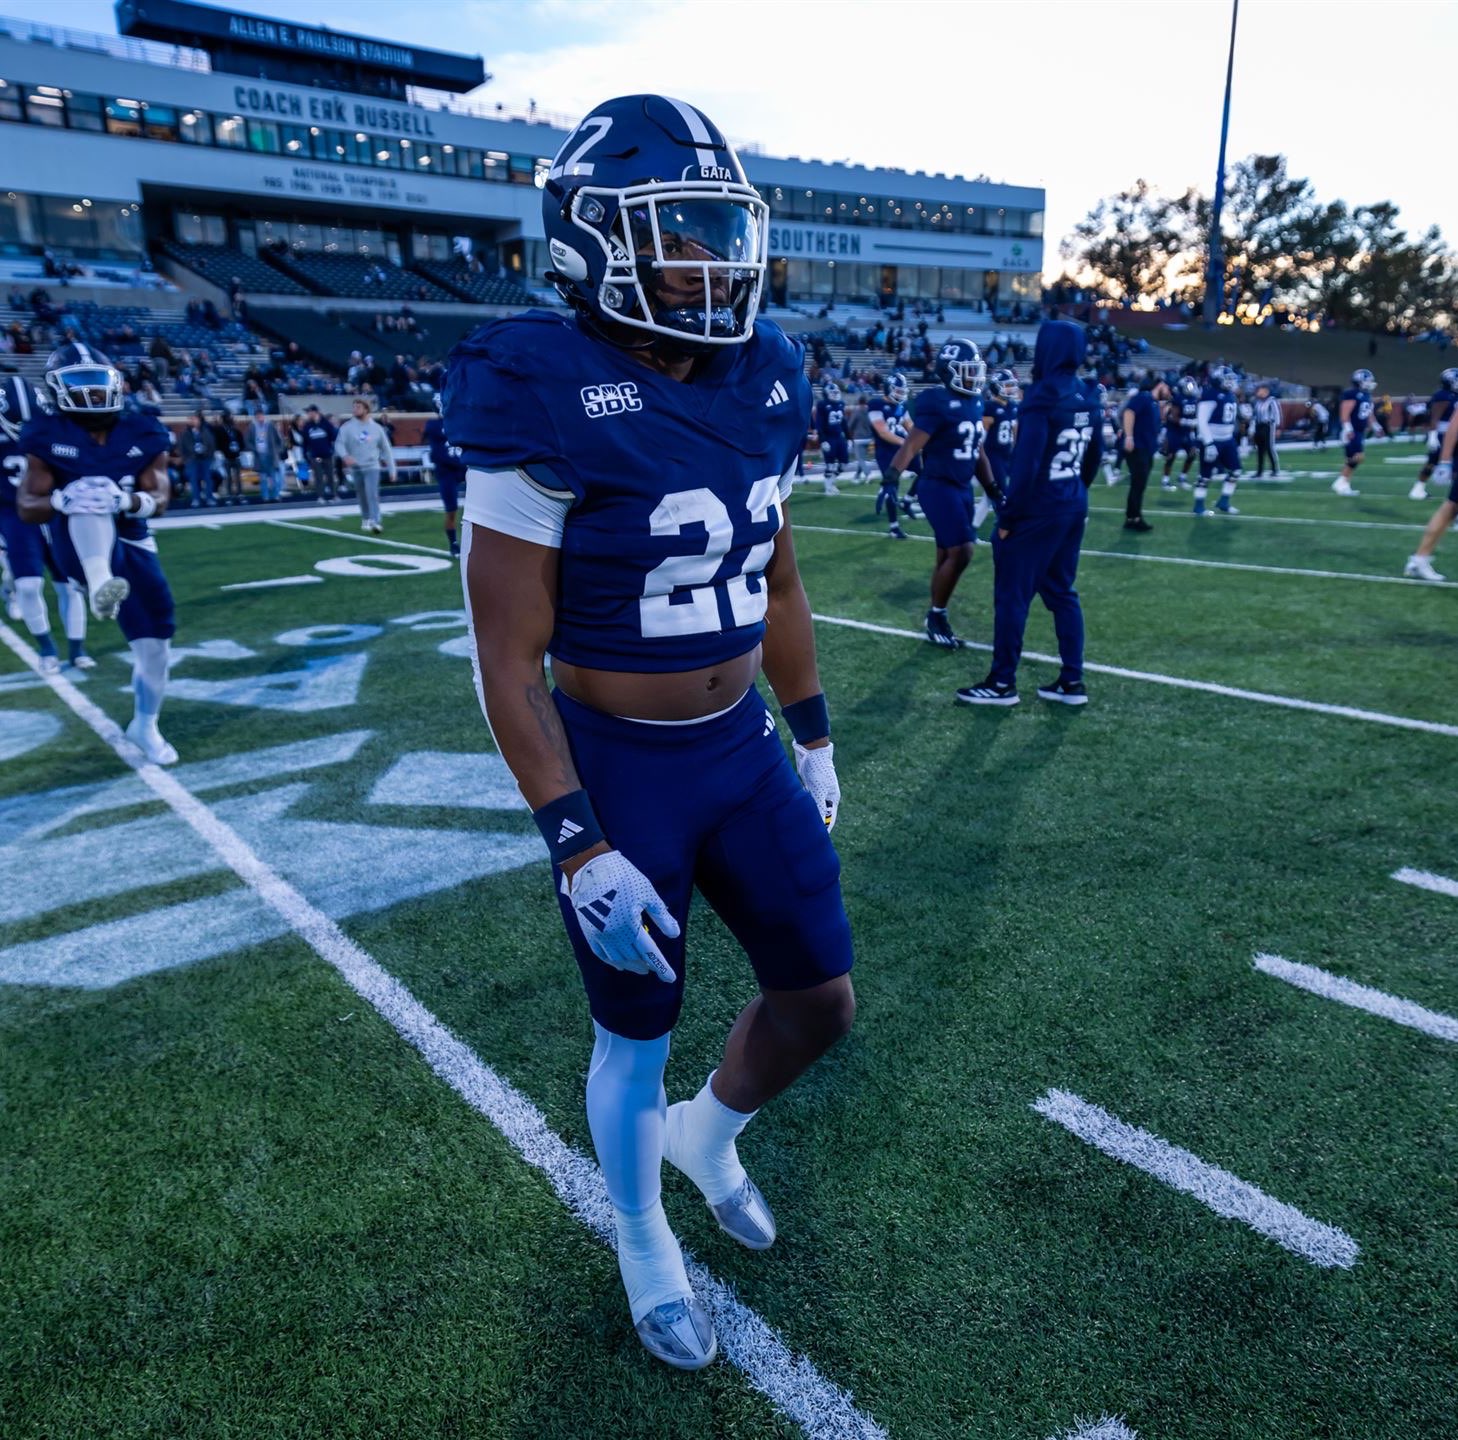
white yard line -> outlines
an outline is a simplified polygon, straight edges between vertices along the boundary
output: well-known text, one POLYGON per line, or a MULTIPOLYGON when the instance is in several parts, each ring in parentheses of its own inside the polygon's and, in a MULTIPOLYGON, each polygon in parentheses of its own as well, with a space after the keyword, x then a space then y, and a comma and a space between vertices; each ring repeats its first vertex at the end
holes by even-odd
POLYGON ((1458 1043, 1458 1019, 1336 975, 1321 968, 1287 960, 1277 955, 1257 954, 1252 962, 1257 970, 1315 994, 1451 1042, 1458 1043))
MULTIPOLYGON (((1390 584, 1431 589, 1458 589, 1458 581, 1425 582, 1396 575, 1380 575, 1220 561, 1135 552, 1111 552, 1082 548, 1079 557, 1137 561, 1171 565, 1266 574, 1390 584)), ((866 538, 881 541, 884 532, 800 524, 794 524, 794 531, 866 538)), ((926 543, 935 543, 932 536, 913 532, 908 538, 926 543)))
POLYGON ((1074 1427, 1049 1440, 1138 1440, 1137 1433, 1128 1427, 1120 1418, 1105 1416, 1096 1421, 1076 1421, 1074 1427))
POLYGON ((1435 873, 1408 867, 1404 867, 1392 873, 1391 879, 1436 893, 1458 898, 1458 881, 1435 873))
MULTIPOLYGON (((1096 663, 1085 662, 1084 671, 1200 692, 1274 706, 1458 738, 1458 726, 1239 688, 1214 683, 1096 663)), ((815 622, 927 643, 925 635, 921 632, 843 617, 813 614, 815 622)), ((1024 650, 1022 658, 1058 665, 1058 656, 1024 650)), ((993 648, 989 644, 967 641, 964 648, 988 652, 993 648)))
MULTIPOLYGON (((41 677, 51 690, 86 725, 271 908, 423 1057, 431 1069, 505 1137, 526 1162, 542 1172, 565 1207, 599 1240, 612 1245, 612 1212, 598 1166, 551 1131, 541 1111, 478 1057, 335 923, 260 859, 235 830, 163 768, 145 762, 117 725, 62 675, 41 677)), ((777 1332, 685 1251, 690 1278, 712 1315, 726 1356, 770 1403, 815 1440, 887 1440, 886 1432, 855 1405, 851 1395, 822 1376, 808 1359, 791 1351, 777 1332)), ((39 656, 12 628, 0 622, 0 641, 38 675, 39 656)))
POLYGON ((295 586, 323 582, 323 576, 311 574, 300 574, 264 580, 226 584, 219 587, 222 591, 242 591, 295 586))
MULTIPOLYGON (((286 504, 281 510, 268 506, 249 506, 235 510, 223 507, 179 510, 153 519, 149 522, 153 527, 165 530, 199 528, 215 530, 242 525, 268 523, 281 514, 288 516, 312 516, 323 519, 360 518, 357 504, 352 500, 321 505, 306 502, 296 505, 286 504)), ((438 497, 382 501, 381 512, 385 518, 395 514, 441 509, 438 497)))
POLYGON ((1071 1092, 1051 1089, 1030 1107, 1113 1158, 1139 1169, 1193 1197, 1222 1217, 1235 1219, 1314 1264, 1326 1268, 1351 1268, 1360 1253, 1356 1242, 1341 1230, 1314 1220, 1293 1207, 1268 1196, 1256 1186, 1143 1129, 1131 1125, 1071 1092))
POLYGON ((450 556, 448 548, 427 546, 369 534, 329 529, 300 522, 268 517, 267 523, 274 526, 322 536, 347 544, 368 543, 384 546, 397 550, 407 550, 430 554, 450 556))

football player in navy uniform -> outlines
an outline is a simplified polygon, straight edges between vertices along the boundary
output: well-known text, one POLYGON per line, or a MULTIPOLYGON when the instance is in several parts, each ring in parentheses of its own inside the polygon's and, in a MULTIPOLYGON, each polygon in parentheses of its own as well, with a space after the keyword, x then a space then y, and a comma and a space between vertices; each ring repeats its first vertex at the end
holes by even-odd
POLYGON ((824 468, 824 494, 833 496, 840 493, 835 483, 849 459, 849 445, 847 421, 842 392, 837 384, 831 380, 824 387, 822 400, 815 405, 813 427, 817 434, 824 468))
POLYGON ((424 434, 445 517, 444 528, 452 556, 458 556, 460 552, 457 525, 460 492, 465 483, 466 470, 459 448, 450 444, 446 436, 443 419, 438 415, 428 422, 424 434))
POLYGON ((1344 448, 1345 462, 1338 478, 1332 482, 1332 490, 1340 496, 1354 497, 1360 494, 1351 484, 1352 476, 1364 457, 1365 439, 1373 420, 1374 406, 1371 396, 1375 388, 1375 378, 1370 370, 1361 367, 1352 374, 1350 386, 1342 393, 1339 406, 1340 433, 1344 448))
POLYGON ((981 459, 987 486, 993 483, 981 453, 984 436, 982 395, 987 369, 975 342, 958 338, 943 344, 934 369, 940 384, 918 394, 909 433, 886 472, 886 483, 895 486, 904 470, 919 453, 923 459, 921 504, 936 541, 936 557, 931 582, 931 604, 924 621, 928 641, 944 648, 957 649, 963 644, 951 628, 946 610, 958 581, 972 559, 975 541, 973 482, 981 459))
POLYGON ((1193 376, 1183 376, 1164 405, 1164 468, 1160 487, 1171 492, 1177 488, 1171 477, 1177 455, 1183 451, 1185 459, 1178 483, 1179 488, 1190 489, 1189 472, 1199 457, 1202 449, 1198 436, 1198 416, 1201 388, 1193 376))
POLYGON ((85 652, 86 602, 80 587, 67 581, 52 552, 47 535, 41 527, 24 523, 17 512, 18 494, 27 463, 19 438, 26 423, 49 407, 49 401, 37 394, 23 377, 16 375, 0 377, 0 551, 3 555, 16 618, 23 619, 40 655, 42 673, 57 673, 61 664, 52 634, 44 593, 44 575, 49 572, 55 586, 68 643, 69 663, 78 670, 93 668, 96 661, 85 652))
POLYGON ((1079 553, 1088 515, 1088 487, 1099 467, 1101 438, 1098 389, 1077 376, 1088 346, 1084 326, 1065 320, 1046 321, 1039 329, 1034 351, 1033 382, 1023 399, 1013 460, 1005 493, 996 498, 998 513, 994 542, 994 643, 991 669, 981 683, 958 690, 957 699, 963 703, 1004 707, 1019 704, 1016 676, 1028 614, 1034 594, 1040 597, 1053 616, 1061 663, 1058 680, 1037 690, 1046 701, 1076 706, 1088 703, 1083 678, 1084 622, 1075 584, 1079 553))
POLYGON ((638 94, 599 104, 565 140, 548 173, 541 202, 554 282, 572 313, 530 311, 483 326, 452 351, 442 406, 447 432, 468 465, 462 564, 480 697, 492 730, 548 845, 561 912, 587 994, 596 1038, 587 1079, 587 1118, 615 1217, 619 1265, 636 1334, 655 1357, 684 1370, 709 1364, 718 1347, 710 1317, 693 1291, 659 1197, 663 1157, 694 1181, 721 1227, 751 1250, 772 1244, 776 1222, 737 1156, 735 1139, 752 1116, 850 1028, 852 943, 830 834, 840 797, 808 606, 783 510, 812 406, 801 345, 756 316, 767 267, 767 208, 718 128, 692 104, 638 94), (732 1026, 720 1064, 692 1100, 666 1107, 664 1068, 683 997, 690 895, 696 887, 746 950, 760 989, 732 1026), (795 742, 793 767, 754 683, 762 669, 795 742))
POLYGON ((159 733, 158 718, 167 682, 169 643, 175 630, 173 601, 147 521, 165 510, 169 496, 167 461, 172 435, 154 416, 123 409, 123 376, 103 355, 80 343, 69 343, 48 357, 45 375, 55 412, 34 417, 23 429, 19 442, 28 459, 17 507, 22 521, 47 526, 58 560, 69 578, 84 585, 95 617, 116 620, 132 648, 134 716, 125 733, 149 762, 175 764, 178 752, 159 733))
POLYGON ((1239 512, 1232 503, 1241 471, 1241 464, 1236 433, 1238 403, 1232 373, 1219 365, 1211 371, 1197 406, 1196 429, 1201 451, 1199 477, 1194 489, 1193 513, 1200 517, 1212 513, 1205 504, 1210 481, 1218 475, 1221 480, 1221 494, 1212 509, 1223 514, 1236 516, 1239 512))
POLYGON ((1441 539, 1458 521, 1458 481, 1454 475, 1454 458, 1458 443, 1458 424, 1449 423, 1434 465, 1432 478, 1447 491, 1426 528, 1416 551, 1406 562, 1404 573, 1407 577, 1432 582, 1442 582, 1445 577, 1435 569, 1431 559, 1441 539))
POLYGON ((1458 367, 1451 367, 1442 371, 1438 388, 1430 398, 1427 414, 1428 434, 1425 462, 1409 493, 1409 499, 1424 500, 1428 498, 1427 483, 1439 461, 1443 440, 1454 414, 1454 406, 1458 404, 1458 367))
MULTIPOLYGON (((994 480, 999 490, 1005 487, 1016 435, 1020 390, 1015 372, 1001 367, 990 374, 987 381, 983 421, 986 431, 984 450, 994 480)), ((978 497, 974 511, 974 529, 978 529, 994 505, 985 492, 978 497)))
POLYGON ((910 390, 904 375, 898 372, 886 377, 883 395, 872 398, 869 409, 869 419, 873 431, 876 464, 883 478, 876 501, 876 514, 886 511, 891 539, 908 539, 898 521, 902 515, 911 516, 910 503, 899 498, 899 482, 893 484, 887 478, 887 471, 907 436, 907 413, 906 400, 910 390))

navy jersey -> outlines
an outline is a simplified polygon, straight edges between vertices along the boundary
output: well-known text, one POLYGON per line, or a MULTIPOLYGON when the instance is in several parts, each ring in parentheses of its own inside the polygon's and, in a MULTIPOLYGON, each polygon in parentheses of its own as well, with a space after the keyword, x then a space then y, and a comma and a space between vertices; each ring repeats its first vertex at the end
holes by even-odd
POLYGON ((0 433, 0 509, 15 510, 17 502, 17 494, 27 466, 26 453, 23 447, 0 433))
POLYGON ((846 417, 843 403, 823 400, 815 405, 813 427, 822 440, 843 435, 846 431, 846 417))
POLYGON ((1432 429, 1438 435, 1444 434, 1453 416, 1454 405, 1458 403, 1458 392, 1443 385, 1430 398, 1428 412, 1432 429))
POLYGON ((470 470, 522 471, 541 488, 570 500, 561 545, 556 620, 549 653, 565 661, 602 669, 643 672, 697 669, 745 653, 761 641, 767 604, 765 573, 782 520, 781 478, 791 475, 810 419, 811 393, 803 368, 803 347, 762 318, 749 342, 713 351, 688 384, 662 375, 580 327, 574 317, 532 310, 480 327, 451 351, 442 408, 446 429, 470 470))
POLYGON ((438 476, 455 477, 458 481, 464 479, 466 467, 459 448, 450 444, 446 436, 443 418, 433 418, 426 424, 424 439, 429 450, 432 466, 438 476))
POLYGON ((1238 406, 1234 393, 1215 384, 1207 384, 1202 391, 1198 408, 1202 409, 1208 405, 1205 433, 1201 435, 1202 441, 1217 442, 1234 438, 1238 406))
MULTIPOLYGON (((101 439, 74 420, 60 414, 41 415, 26 423, 19 442, 26 455, 33 455, 47 465, 60 489, 80 478, 101 477, 112 481, 125 491, 134 490, 136 477, 172 447, 172 435, 154 416, 124 411, 101 439)), ((118 514, 115 518, 118 538, 134 543, 145 541, 149 535, 147 521, 139 516, 118 514)))
POLYGON ((887 469, 907 434, 907 408, 904 402, 893 402, 883 397, 873 397, 870 403, 868 415, 873 427, 878 422, 883 423, 897 439, 892 443, 883 439, 879 433, 875 433, 875 457, 878 468, 883 471, 887 469))
POLYGON ((1004 464, 1011 457, 1019 408, 1017 403, 993 399, 984 405, 984 418, 993 421, 987 432, 985 444, 990 460, 997 464, 1004 464))
POLYGON ((1370 393, 1364 390, 1353 387, 1343 391, 1341 398, 1343 402, 1352 401, 1353 405, 1348 422, 1358 436, 1365 435, 1369 427, 1374 411, 1374 406, 1370 393))
POLYGON ((978 452, 985 433, 983 425, 983 403, 980 396, 960 396, 943 385, 922 392, 916 399, 913 418, 915 427, 930 436, 923 449, 923 474, 926 479, 947 482, 969 489, 976 470, 978 452))
POLYGON ((1193 434, 1197 426, 1199 402, 1198 398, 1182 398, 1176 403, 1177 425, 1188 434, 1193 434))

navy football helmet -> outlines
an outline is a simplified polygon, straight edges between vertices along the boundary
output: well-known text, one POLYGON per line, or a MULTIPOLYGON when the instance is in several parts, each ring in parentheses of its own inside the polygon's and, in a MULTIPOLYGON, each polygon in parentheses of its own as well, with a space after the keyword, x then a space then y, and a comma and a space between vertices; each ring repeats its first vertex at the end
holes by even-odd
POLYGON ((1351 379, 1354 388, 1369 393, 1375 389, 1376 381, 1372 372, 1366 368, 1360 368, 1353 372, 1351 379))
POLYGON ((969 339, 956 338, 943 345, 937 359, 935 372, 938 379, 955 393, 971 396, 980 395, 986 379, 987 367, 976 344, 969 339))
POLYGON ((0 379, 0 432, 12 443, 18 441, 21 429, 34 416, 45 411, 49 408, 32 388, 29 382, 19 375, 8 375, 0 379))
POLYGON ((1006 403, 1016 401, 1019 393, 1019 383, 1014 372, 1006 368, 999 368, 991 373, 987 380, 987 390, 993 398, 1006 403))
POLYGON ((894 403, 903 403, 909 395, 909 386, 905 376, 899 372, 893 372, 885 381, 886 396, 894 403))
POLYGON ((52 353, 46 362, 45 379, 52 393, 55 406, 61 413, 74 417, 115 417, 123 409, 123 376, 104 354, 80 341, 65 343, 52 353))
POLYGON ((735 151, 712 121, 688 103, 656 94, 614 98, 595 107, 568 136, 549 168, 543 192, 543 220, 553 269, 546 275, 569 305, 597 325, 613 343, 631 344, 620 327, 671 340, 692 348, 742 343, 751 337, 767 270, 768 206, 746 177, 735 151))
POLYGON ((829 380, 823 387, 823 397, 826 402, 833 404, 839 404, 842 400, 842 393, 837 383, 829 380))
POLYGON ((1185 376, 1179 381, 1178 393, 1185 400, 1198 400, 1200 395, 1200 387, 1196 379, 1192 376, 1185 376))
POLYGON ((1458 367, 1450 367, 1441 371, 1440 380, 1440 386, 1453 390, 1458 390, 1458 367))

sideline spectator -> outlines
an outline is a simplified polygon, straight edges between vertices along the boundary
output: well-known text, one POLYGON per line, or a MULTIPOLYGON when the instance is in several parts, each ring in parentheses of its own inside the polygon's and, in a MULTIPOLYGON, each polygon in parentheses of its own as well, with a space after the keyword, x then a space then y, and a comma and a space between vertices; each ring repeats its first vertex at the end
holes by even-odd
POLYGON ((236 426, 225 410, 220 409, 211 427, 215 445, 214 468, 223 481, 223 504, 236 505, 244 503, 241 476, 242 438, 236 426))
POLYGON ((198 410, 189 417, 188 425, 179 437, 178 445, 183 461, 184 471, 191 493, 191 504, 195 507, 217 505, 213 481, 213 459, 216 449, 213 433, 206 423, 202 411, 198 410))
POLYGON ((1268 385, 1263 384, 1257 387, 1254 409, 1254 441, 1257 457, 1257 479, 1263 475, 1265 464, 1269 459, 1272 476, 1278 476, 1280 472, 1275 450, 1275 441, 1281 418, 1280 402, 1274 398, 1268 385))
POLYGON ((335 451, 341 458, 355 488, 361 515, 361 530, 367 533, 382 534, 379 492, 382 468, 387 469, 392 483, 397 479, 396 461, 388 438, 380 423, 371 417, 369 401, 362 396, 353 401, 353 417, 340 426, 335 443, 335 451))
POLYGON ((255 468, 259 477, 260 497, 264 502, 281 500, 284 476, 283 465, 285 449, 283 439, 276 426, 267 419, 262 407, 255 407, 247 432, 248 447, 252 450, 255 468))
POLYGON ((1146 376, 1136 391, 1129 398, 1123 411, 1121 441, 1129 471, 1130 483, 1126 506, 1125 529, 1146 533, 1154 528, 1143 518, 1142 506, 1160 431, 1160 409, 1153 395, 1154 383, 1153 377, 1146 376))
POLYGON ((331 421, 322 415, 317 404, 312 404, 307 407, 302 421, 294 420, 294 430, 307 467, 310 482, 315 492, 318 503, 334 498, 337 430, 331 421))

